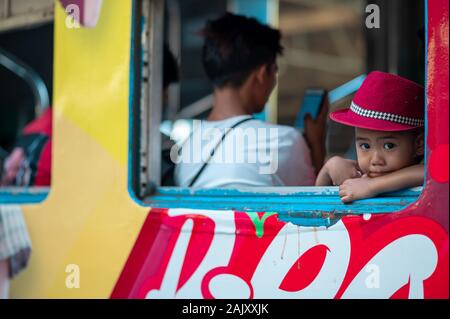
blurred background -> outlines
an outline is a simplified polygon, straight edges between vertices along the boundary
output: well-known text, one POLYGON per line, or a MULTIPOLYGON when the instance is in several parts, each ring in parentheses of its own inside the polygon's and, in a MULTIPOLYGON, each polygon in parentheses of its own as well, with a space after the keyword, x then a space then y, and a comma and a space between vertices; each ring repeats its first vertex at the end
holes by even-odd
MULTIPOLYGON (((163 37, 180 66, 180 81, 169 88, 168 100, 160 120, 173 121, 180 118, 201 119, 207 115, 212 104, 212 88, 204 73, 201 61, 202 38, 198 34, 208 19, 213 19, 228 11, 255 17, 281 30, 286 54, 280 58, 279 85, 266 109, 263 119, 285 125, 294 125, 306 88, 324 88, 330 90, 374 69, 394 73, 423 84, 425 64, 424 19, 425 11, 424 0, 197 0, 164 0, 163 37), (365 8, 370 4, 376 4, 380 10, 380 28, 367 29, 365 21, 368 15, 365 8)), ((0 148, 4 154, 10 151, 25 125, 37 117, 52 103, 53 73, 53 32, 54 6, 59 1, 47 0, 0 0, 0 148)), ((329 122, 328 130, 327 151, 329 156, 337 154, 352 156, 353 150, 352 129, 329 122)), ((332 109, 347 107, 352 97, 350 96, 332 105, 332 109)))
MULTIPOLYGON (((272 109, 267 120, 286 125, 294 125, 306 88, 319 88, 331 90, 362 74, 377 70, 398 74, 417 82, 423 84, 425 63, 424 29, 424 0, 281 0, 277 1, 255 0, 244 0, 248 2, 268 2, 267 8, 271 11, 265 17, 267 23, 280 29, 283 35, 284 55, 279 61, 279 85, 274 102, 270 105, 272 109), (380 9, 380 29, 368 29, 365 24, 368 14, 365 8, 370 4, 376 4, 380 9)), ((208 19, 217 17, 226 10, 236 11, 236 1, 217 0, 213 1, 193 0, 167 0, 166 37, 181 66, 181 80, 178 88, 173 88, 169 103, 169 117, 198 101, 211 93, 212 89, 203 71, 200 59, 202 40, 197 33, 208 19)), ((351 128, 329 122, 327 149, 329 156, 336 154, 353 154, 353 132, 351 128)), ((352 96, 332 105, 332 109, 348 107, 352 96)), ((195 118, 204 118, 208 111, 197 114, 195 118)), ((247 15, 255 15, 254 12, 240 12, 247 15)))
POLYGON ((31 122, 47 107, 51 104, 53 84, 53 34, 54 0, 0 0, 0 147, 10 151, 15 141, 27 123, 31 122))

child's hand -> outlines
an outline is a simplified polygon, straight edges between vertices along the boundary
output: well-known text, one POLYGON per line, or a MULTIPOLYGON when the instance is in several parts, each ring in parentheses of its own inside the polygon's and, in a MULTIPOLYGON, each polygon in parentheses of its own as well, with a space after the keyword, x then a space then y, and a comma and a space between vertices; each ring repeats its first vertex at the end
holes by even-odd
POLYGON ((353 179, 358 178, 362 176, 361 172, 356 161, 342 158, 342 157, 336 156, 332 158, 327 162, 328 168, 328 173, 333 185, 339 186, 349 179, 353 179))
POLYGON ((372 183, 373 179, 369 178, 367 175, 363 175, 361 178, 347 179, 339 188, 339 195, 343 203, 348 203, 352 202, 356 200, 368 198, 376 196, 378 194, 373 190, 372 183))
POLYGON ((340 187, 339 195, 344 203, 348 203, 355 200, 373 197, 379 194, 396 191, 407 188, 419 186, 423 184, 424 176, 424 168, 423 164, 416 164, 382 176, 370 178, 366 175, 364 175, 360 178, 346 180, 340 187))

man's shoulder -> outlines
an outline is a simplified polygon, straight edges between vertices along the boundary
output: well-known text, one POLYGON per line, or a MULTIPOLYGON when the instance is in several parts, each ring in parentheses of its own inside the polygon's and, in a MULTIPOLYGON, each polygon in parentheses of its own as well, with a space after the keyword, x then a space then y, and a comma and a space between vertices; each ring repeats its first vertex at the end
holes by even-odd
POLYGON ((302 136, 300 132, 295 128, 291 126, 275 124, 274 123, 270 123, 258 120, 254 120, 247 123, 246 127, 251 127, 267 129, 272 130, 276 130, 277 132, 277 137, 292 140, 302 140, 302 136))
POLYGON ((299 132, 295 128, 291 126, 285 125, 276 124, 259 120, 257 119, 253 119, 245 124, 246 127, 251 127, 274 128, 286 133, 295 134, 299 134, 299 132))

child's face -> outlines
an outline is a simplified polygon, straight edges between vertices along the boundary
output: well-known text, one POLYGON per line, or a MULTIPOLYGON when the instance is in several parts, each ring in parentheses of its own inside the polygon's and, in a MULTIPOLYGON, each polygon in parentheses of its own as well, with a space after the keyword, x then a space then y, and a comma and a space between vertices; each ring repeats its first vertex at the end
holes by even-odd
POLYGON ((395 132, 375 131, 366 129, 356 128, 356 144, 358 164, 362 171, 370 177, 376 177, 384 175, 412 165, 417 164, 417 157, 423 155, 423 134, 418 135, 412 131, 400 132, 395 132))

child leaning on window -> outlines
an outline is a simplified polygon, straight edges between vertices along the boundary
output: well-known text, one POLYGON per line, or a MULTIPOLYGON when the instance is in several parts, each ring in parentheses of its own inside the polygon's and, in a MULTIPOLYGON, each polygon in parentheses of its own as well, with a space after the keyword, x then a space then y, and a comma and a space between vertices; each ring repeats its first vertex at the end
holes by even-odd
POLYGON ((342 124, 355 127, 355 135, 357 154, 357 161, 342 158, 337 156, 330 159, 321 170, 316 180, 316 186, 339 185, 339 195, 344 204, 355 200, 373 197, 379 194, 423 185, 424 176, 424 167, 422 163, 424 152, 424 88, 416 83, 395 75, 376 71, 370 73, 356 94, 350 108, 336 111, 329 114, 331 119, 342 124))

